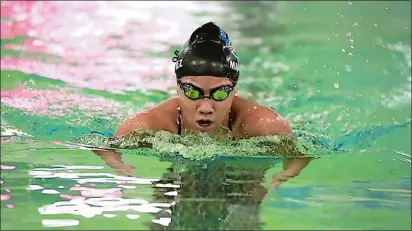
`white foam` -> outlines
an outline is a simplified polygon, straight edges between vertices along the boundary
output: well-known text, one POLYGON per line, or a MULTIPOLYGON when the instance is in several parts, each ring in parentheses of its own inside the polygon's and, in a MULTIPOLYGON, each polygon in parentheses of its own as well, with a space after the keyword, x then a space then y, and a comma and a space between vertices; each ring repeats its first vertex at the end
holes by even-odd
POLYGON ((46 220, 42 220, 42 225, 45 227, 62 227, 71 226, 75 226, 79 225, 79 221, 78 220, 68 219, 44 219, 46 220))
POLYGON ((43 187, 39 185, 30 185, 25 189, 28 190, 39 190, 43 189, 43 187))
POLYGON ((168 183, 169 184, 159 184, 161 183, 157 184, 156 183, 155 187, 164 188, 180 188, 180 185, 176 185, 168 183))
POLYGON ((51 189, 45 189, 41 192, 44 194, 58 194, 61 192, 51 189))
POLYGON ((164 226, 168 226, 170 224, 171 220, 171 218, 159 218, 161 219, 153 220, 151 221, 154 223, 156 223, 164 226))
POLYGON ((129 207, 134 210, 134 211, 146 213, 157 213, 162 210, 160 208, 156 208, 156 207, 145 204, 144 205, 132 206, 129 207))
POLYGON ((141 215, 135 214, 126 214, 126 217, 130 219, 138 219, 140 216, 141 215))
POLYGON ((178 194, 178 192, 176 191, 170 191, 172 192, 167 192, 163 195, 172 196, 177 196, 178 194))

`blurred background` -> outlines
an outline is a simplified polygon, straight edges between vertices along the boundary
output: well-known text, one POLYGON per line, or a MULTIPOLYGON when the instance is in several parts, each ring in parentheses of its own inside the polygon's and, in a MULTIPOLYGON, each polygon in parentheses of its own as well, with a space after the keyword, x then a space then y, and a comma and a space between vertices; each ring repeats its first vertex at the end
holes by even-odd
MULTIPOLYGON (((41 222, 38 207, 56 201, 55 195, 37 196, 24 189, 35 179, 26 172, 56 165, 104 165, 99 158, 81 151, 53 151, 54 145, 41 142, 69 141, 87 134, 113 135, 119 123, 127 117, 157 104, 175 95, 173 52, 181 47, 195 29, 206 22, 213 21, 228 33, 240 57, 240 95, 274 109, 287 119, 297 135, 314 138, 330 151, 322 153, 328 158, 314 161, 300 178, 286 183, 285 189, 274 192, 269 190, 258 212, 244 212, 259 217, 261 223, 246 227, 235 221, 226 227, 261 229, 343 228, 350 229, 410 228, 411 152, 411 1, 198 1, 158 1, 150 2, 126 1, 1 1, 1 87, 2 229, 57 227, 55 222, 41 222), (331 150, 347 150, 339 156, 331 150), (29 214, 26 221, 20 220, 25 211, 29 214)), ((139 171, 140 176, 149 178, 160 177, 170 163, 147 157, 130 154, 122 157, 139 171)), ((92 218, 85 216, 77 228, 130 228, 128 221, 108 222, 106 217, 92 218)), ((261 179, 266 188, 272 174, 282 169, 278 165, 264 172, 261 179)), ((58 185, 65 185, 71 178, 60 177, 58 182, 48 185, 59 192, 58 185)), ((151 192, 133 191, 132 196, 142 196, 153 199, 151 192)), ((195 227, 195 222, 189 223, 193 229, 209 228, 213 226, 195 227)), ((65 226, 77 226, 77 221, 71 221, 65 226)), ((138 227, 145 229, 149 227, 138 221, 138 227)), ((182 213, 176 220, 190 217, 182 213)), ((102 171, 112 172, 106 165, 102 171)))

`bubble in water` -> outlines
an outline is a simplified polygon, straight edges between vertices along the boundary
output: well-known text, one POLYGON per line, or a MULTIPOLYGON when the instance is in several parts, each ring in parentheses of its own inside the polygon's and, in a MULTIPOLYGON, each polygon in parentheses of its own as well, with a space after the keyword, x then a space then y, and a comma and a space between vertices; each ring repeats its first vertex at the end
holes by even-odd
POLYGON ((350 1, 347 3, 350 5, 352 5, 352 2, 350 1))
POLYGON ((334 83, 334 88, 336 88, 336 89, 340 87, 340 84, 338 83, 334 83))
POLYGON ((349 46, 353 49, 354 49, 354 46, 349 46))
POLYGON ((350 56, 353 56, 353 53, 351 52, 347 54, 350 56))
POLYGON ((352 35, 351 32, 349 32, 345 35, 347 36, 351 36, 352 35))
POLYGON ((378 25, 377 24, 373 24, 373 26, 377 27, 378 25))
POLYGON ((343 52, 345 52, 345 49, 340 50, 343 52))
POLYGON ((359 24, 356 22, 351 26, 357 26, 359 24))

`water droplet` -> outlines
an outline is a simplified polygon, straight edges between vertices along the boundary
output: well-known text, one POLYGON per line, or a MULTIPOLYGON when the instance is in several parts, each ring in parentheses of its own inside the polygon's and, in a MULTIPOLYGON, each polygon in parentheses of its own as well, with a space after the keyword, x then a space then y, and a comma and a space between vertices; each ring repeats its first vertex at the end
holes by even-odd
POLYGON ((359 24, 355 22, 352 26, 357 26, 359 24))
POLYGON ((345 35, 347 36, 351 36, 352 35, 351 32, 349 32, 345 35))
POLYGON ((388 7, 385 7, 385 10, 388 10, 388 7))
POLYGON ((377 27, 378 25, 377 24, 373 24, 373 26, 377 27))
POLYGON ((340 50, 343 52, 345 52, 345 49, 340 50))
POLYGON ((335 83, 334 86, 334 88, 339 88, 340 87, 339 83, 335 83))
POLYGON ((306 11, 306 8, 304 8, 304 11, 306 11))
POLYGON ((347 54, 350 56, 353 56, 353 53, 351 52, 347 54))
POLYGON ((350 1, 347 3, 350 5, 352 5, 352 2, 350 1))
POLYGON ((354 46, 349 46, 353 49, 354 49, 354 46))
POLYGON ((370 61, 366 60, 367 63, 370 61))

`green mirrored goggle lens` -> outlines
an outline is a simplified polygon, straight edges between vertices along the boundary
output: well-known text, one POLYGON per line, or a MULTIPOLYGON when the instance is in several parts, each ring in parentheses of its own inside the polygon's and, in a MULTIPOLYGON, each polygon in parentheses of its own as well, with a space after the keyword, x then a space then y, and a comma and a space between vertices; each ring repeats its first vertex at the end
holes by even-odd
POLYGON ((211 97, 204 96, 202 91, 194 87, 189 84, 183 84, 182 83, 181 88, 186 96, 191 99, 194 100, 196 100, 202 98, 211 98, 217 101, 221 101, 226 99, 234 88, 226 86, 218 89, 213 90, 212 93, 211 97))
POLYGON ((190 89, 185 88, 187 89, 184 89, 184 92, 186 96, 192 99, 199 99, 201 96, 200 90, 199 92, 198 90, 189 88, 190 89))
POLYGON ((220 90, 218 90, 212 94, 212 98, 215 100, 220 101, 226 99, 229 95, 230 94, 226 91, 222 89, 220 90))

